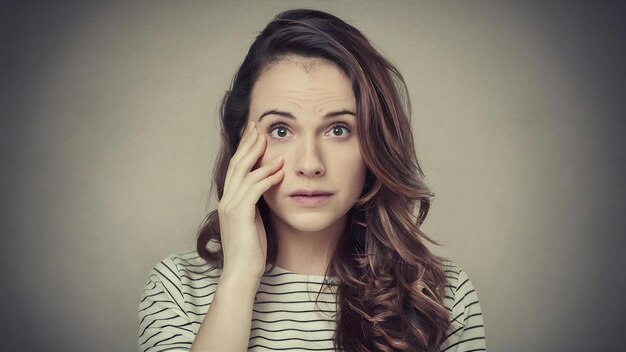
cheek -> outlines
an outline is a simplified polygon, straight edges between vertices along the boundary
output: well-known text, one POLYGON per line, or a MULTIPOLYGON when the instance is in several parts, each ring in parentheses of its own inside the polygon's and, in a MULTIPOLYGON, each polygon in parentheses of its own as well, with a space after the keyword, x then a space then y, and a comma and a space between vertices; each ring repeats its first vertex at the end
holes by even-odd
POLYGON ((360 191, 363 187, 365 183, 367 168, 360 154, 357 154, 352 160, 353 163, 352 168, 354 171, 354 175, 353 175, 355 182, 354 182, 357 189, 360 191))
POLYGON ((353 172, 351 176, 351 177, 354 181, 353 182, 355 189, 360 190, 362 189, 365 183, 366 172, 366 168, 363 163, 362 161, 357 164, 353 166, 353 172))
POLYGON ((349 153, 342 155, 338 153, 334 153, 336 157, 333 164, 335 165, 337 175, 354 187, 359 188, 364 183, 366 172, 366 168, 360 154, 349 153))
POLYGON ((275 158, 280 155, 284 155, 280 148, 272 144, 272 142, 268 139, 267 143, 266 144, 266 148, 263 154, 256 163, 254 168, 259 168, 257 167, 263 166, 269 163, 275 158))

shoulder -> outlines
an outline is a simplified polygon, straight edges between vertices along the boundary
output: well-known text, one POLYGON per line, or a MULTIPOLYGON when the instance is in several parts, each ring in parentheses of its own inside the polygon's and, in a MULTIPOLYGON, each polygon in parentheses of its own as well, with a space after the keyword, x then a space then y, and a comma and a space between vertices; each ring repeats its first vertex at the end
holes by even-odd
MULTIPOLYGON (((444 301, 446 308, 454 313, 458 313, 461 308, 466 310, 475 305, 479 305, 478 296, 475 288, 467 272, 454 262, 446 258, 442 260, 443 269, 446 276, 445 297, 445 301, 444 301)), ((453 315, 453 321, 456 316, 453 315)))
POLYGON ((456 284, 458 281, 459 276, 463 271, 459 265, 447 258, 442 258, 442 263, 443 269, 446 275, 448 285, 449 284, 456 284))
POLYGON ((150 276, 155 276, 159 279, 168 279, 168 281, 176 281, 197 280, 215 276, 219 277, 220 271, 210 265, 194 250, 190 250, 185 252, 173 253, 167 256, 157 263, 151 271, 150 276))
POLYGON ((139 329, 138 342, 140 351, 153 350, 157 345, 161 348, 188 350, 192 343, 203 316, 206 311, 205 294, 195 292, 198 285, 200 290, 214 287, 204 283, 201 277, 206 277, 204 273, 208 271, 208 264, 193 251, 171 254, 158 262, 150 272, 139 303, 138 310, 139 329), (200 299, 205 301, 199 303, 200 299))
POLYGON ((462 291, 467 292, 467 288, 471 287, 471 289, 475 289, 474 288, 466 271, 463 270, 459 265, 447 258, 443 258, 442 263, 443 269, 446 276, 447 287, 453 292, 458 292, 462 291))
POLYGON ((190 250, 185 252, 175 253, 171 254, 164 259, 164 261, 170 261, 177 266, 178 270, 188 272, 209 271, 213 271, 213 268, 200 256, 196 250, 190 250))
POLYGON ((463 348, 471 346, 476 351, 484 350, 485 344, 485 334, 482 313, 478 297, 478 293, 466 271, 454 262, 446 258, 442 260, 443 269, 447 280, 445 291, 444 305, 451 313, 450 324, 450 330, 446 339, 442 347, 442 351, 457 351, 457 348, 463 348))
POLYGON ((157 263, 150 272, 141 297, 140 312, 148 312, 141 309, 154 303, 160 306, 162 314, 169 314, 174 312, 181 316, 201 316, 206 312, 206 308, 212 300, 212 296, 216 288, 220 273, 211 266, 194 251, 169 254, 157 263))

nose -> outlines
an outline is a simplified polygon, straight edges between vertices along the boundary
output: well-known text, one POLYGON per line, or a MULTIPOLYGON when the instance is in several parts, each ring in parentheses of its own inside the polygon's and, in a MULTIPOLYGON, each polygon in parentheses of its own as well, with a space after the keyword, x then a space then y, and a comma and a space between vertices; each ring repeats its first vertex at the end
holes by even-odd
POLYGON ((324 163, 318 146, 314 140, 308 140, 297 147, 295 158, 295 170, 297 175, 310 177, 315 176, 322 176, 325 172, 324 163))

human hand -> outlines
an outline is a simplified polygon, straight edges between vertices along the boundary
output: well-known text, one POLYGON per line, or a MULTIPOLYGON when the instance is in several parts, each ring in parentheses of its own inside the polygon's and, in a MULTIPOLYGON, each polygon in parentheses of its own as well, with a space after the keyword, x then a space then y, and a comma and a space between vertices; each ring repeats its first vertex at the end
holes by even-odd
POLYGON ((224 258, 224 264, 223 273, 251 279, 258 279, 262 276, 265 269, 267 254, 267 238, 264 226, 257 205, 260 198, 268 189, 282 181, 284 174, 281 169, 284 161, 280 155, 266 164, 253 170, 257 162, 264 154, 267 141, 266 136, 258 132, 255 123, 250 121, 243 133, 239 146, 230 161, 226 175, 223 195, 218 204, 217 209, 220 226, 221 242, 224 258))

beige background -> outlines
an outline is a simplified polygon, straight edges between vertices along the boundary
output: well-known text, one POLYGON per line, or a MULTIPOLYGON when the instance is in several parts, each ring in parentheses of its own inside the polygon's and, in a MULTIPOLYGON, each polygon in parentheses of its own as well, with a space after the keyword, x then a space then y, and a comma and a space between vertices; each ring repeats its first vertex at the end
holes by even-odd
POLYGON ((167 254, 194 248, 197 228, 214 201, 207 193, 217 146, 216 114, 219 101, 257 32, 280 10, 306 6, 330 11, 362 30, 397 65, 407 81, 413 102, 416 148, 436 197, 424 229, 444 245, 434 250, 450 257, 468 272, 479 292, 491 351, 617 351, 622 345, 619 334, 626 325, 624 297, 625 173, 625 41, 624 7, 615 2, 516 2, 468 1, 428 2, 330 1, 194 2, 155 1, 134 3, 74 3, 2 5, 0 153, 3 169, 0 175, 2 252, 2 345, 25 351, 136 351, 137 303, 149 269, 167 254))

